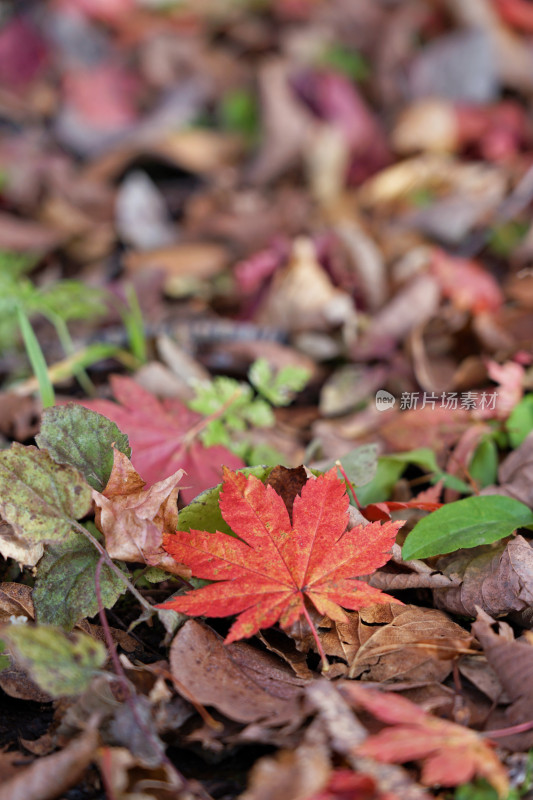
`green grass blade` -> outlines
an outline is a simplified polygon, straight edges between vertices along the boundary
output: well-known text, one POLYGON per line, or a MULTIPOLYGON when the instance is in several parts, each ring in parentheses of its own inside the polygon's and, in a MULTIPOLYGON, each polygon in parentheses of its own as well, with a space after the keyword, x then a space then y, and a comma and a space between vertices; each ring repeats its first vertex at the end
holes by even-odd
POLYGON ((26 351, 35 376, 38 382, 42 404, 44 408, 50 407, 55 404, 55 396, 53 386, 48 371, 47 365, 42 350, 26 313, 19 304, 17 307, 17 316, 26 351))

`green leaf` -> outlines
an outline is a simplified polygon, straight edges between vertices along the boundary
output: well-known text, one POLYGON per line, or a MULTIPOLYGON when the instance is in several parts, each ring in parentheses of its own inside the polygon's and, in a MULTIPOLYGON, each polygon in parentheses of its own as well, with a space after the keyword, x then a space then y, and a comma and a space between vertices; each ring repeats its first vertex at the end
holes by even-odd
POLYGON ((224 94, 219 104, 219 112, 223 128, 232 132, 239 133, 247 139, 252 140, 257 136, 259 128, 259 117, 257 100, 253 92, 243 89, 233 89, 224 94))
POLYGON ((27 670, 32 678, 39 687, 55 698, 77 695, 86 689, 96 671, 102 667, 107 657, 106 649, 102 643, 83 633, 78 633, 68 638, 64 632, 51 626, 22 624, 6 626, 2 630, 2 637, 13 652, 16 661, 27 670))
POLYGON ((472 488, 462 480, 441 470, 438 466, 434 452, 428 448, 419 448, 414 450, 400 453, 389 454, 378 458, 378 462, 376 474, 370 482, 358 489, 357 494, 359 501, 362 505, 384 501, 388 499, 396 483, 407 467, 411 464, 431 475, 431 482, 435 483, 442 479, 444 486, 465 494, 472 494, 472 488))
POLYGON ((499 495, 487 495, 466 498, 446 505, 419 521, 408 535, 403 546, 402 555, 403 559, 422 558, 453 552, 459 549, 468 548, 491 543, 510 535, 518 528, 533 525, 533 512, 524 504, 512 498, 499 495))
POLYGON ((5 651, 5 643, 0 640, 0 672, 5 669, 10 665, 10 659, 6 656, 1 654, 5 651))
MULTIPOLYGON (((378 444, 367 444, 353 449, 339 459, 350 481, 357 487, 363 486, 373 480, 377 472, 378 466, 378 444)), ((334 466, 336 462, 332 461, 323 469, 326 471, 334 466)))
POLYGON ((284 406, 291 403, 296 393, 302 390, 308 382, 311 374, 309 369, 291 364, 282 368, 276 374, 265 358, 259 358, 251 366, 248 373, 248 378, 255 388, 274 406, 284 406))
MULTIPOLYGON (((95 587, 95 572, 100 555, 91 543, 80 535, 72 534, 66 541, 49 546, 39 565, 37 579, 32 593, 37 622, 55 625, 69 631, 82 619, 95 615, 98 611, 98 606, 95 587)), ((100 586, 102 601, 105 608, 112 608, 125 589, 124 582, 104 563, 100 573, 100 586)))
POLYGON ((34 446, 25 447, 15 442, 10 449, 0 452, 0 510, 2 518, 13 526, 16 536, 33 544, 42 541, 57 541, 65 539, 71 532, 72 522, 85 516, 91 509, 91 489, 77 469, 70 466, 57 464, 46 451, 40 451, 34 446))
POLYGON ((73 403, 48 409, 43 412, 40 434, 35 437, 39 448, 48 450, 53 459, 60 464, 68 464, 79 470, 94 489, 102 492, 108 481, 113 467, 113 442, 117 449, 129 458, 131 453, 127 436, 120 431, 116 424, 102 415, 73 403))
MULTIPOLYGON (((179 512, 178 523, 179 530, 186 531, 193 529, 214 532, 219 531, 231 535, 235 535, 222 517, 219 506, 219 498, 223 484, 219 484, 197 496, 191 503, 179 512)), ((273 467, 256 466, 238 470, 247 476, 252 475, 265 482, 273 467)))
POLYGON ((508 433, 510 443, 513 449, 519 447, 525 439, 533 430, 533 393, 529 393, 513 408, 505 424, 505 427, 508 433))
POLYGON ((387 457, 379 457, 376 472, 371 481, 357 489, 357 496, 360 503, 363 506, 373 503, 385 501, 389 498, 394 487, 406 467, 406 464, 392 460, 387 457))
POLYGON ((344 74, 353 81, 363 81, 370 77, 371 73, 371 69, 367 60, 356 50, 347 48, 340 44, 336 43, 330 45, 323 55, 321 60, 324 65, 344 74))
POLYGON ((37 378, 42 405, 45 408, 53 406, 55 401, 55 396, 53 386, 49 374, 45 358, 38 340, 27 315, 22 306, 17 306, 17 313, 18 322, 26 350, 27 355, 36 378, 37 378))
POLYGON ((498 467, 498 451, 496 445, 492 436, 488 435, 481 440, 476 449, 469 464, 469 473, 481 489, 496 482, 498 467))

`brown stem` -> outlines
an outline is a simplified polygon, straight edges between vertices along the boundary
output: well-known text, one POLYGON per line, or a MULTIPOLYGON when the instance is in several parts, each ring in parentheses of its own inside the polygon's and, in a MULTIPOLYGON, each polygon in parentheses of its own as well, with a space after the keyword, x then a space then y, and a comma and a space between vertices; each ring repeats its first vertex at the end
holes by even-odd
POLYGON ((97 564, 95 574, 95 587, 99 616, 107 646, 116 674, 124 693, 125 700, 129 707, 133 717, 141 732, 152 744, 158 753, 161 761, 179 780, 183 789, 188 788, 188 782, 176 769, 166 754, 160 741, 146 725, 139 715, 134 699, 131 685, 119 660, 115 645, 107 619, 101 596, 101 570, 105 559, 102 555, 97 564))

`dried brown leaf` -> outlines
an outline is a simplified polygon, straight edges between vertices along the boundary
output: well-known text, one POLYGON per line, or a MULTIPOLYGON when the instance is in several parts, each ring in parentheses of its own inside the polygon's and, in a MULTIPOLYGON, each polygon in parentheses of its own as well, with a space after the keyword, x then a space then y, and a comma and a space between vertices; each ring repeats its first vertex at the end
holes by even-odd
POLYGON ((295 677, 292 671, 272 655, 261 652, 242 642, 224 646, 220 637, 208 627, 190 619, 179 631, 171 645, 170 660, 172 673, 185 689, 183 696, 204 705, 213 706, 231 719, 248 723, 262 721, 272 725, 279 725, 298 718, 298 703, 305 681, 295 677))
POLYGON ((0 800, 54 800, 65 792, 77 782, 83 775, 86 769, 96 756, 98 744, 98 734, 94 726, 90 726, 79 738, 75 740, 60 752, 40 759, 0 786, 0 800))
POLYGON ((519 535, 507 542, 460 551, 440 559, 437 563, 438 568, 447 576, 461 579, 459 586, 434 590, 434 599, 437 606, 452 613, 470 616, 475 616, 477 606, 493 616, 502 616, 513 611, 522 612, 533 605, 533 548, 525 538, 519 535))

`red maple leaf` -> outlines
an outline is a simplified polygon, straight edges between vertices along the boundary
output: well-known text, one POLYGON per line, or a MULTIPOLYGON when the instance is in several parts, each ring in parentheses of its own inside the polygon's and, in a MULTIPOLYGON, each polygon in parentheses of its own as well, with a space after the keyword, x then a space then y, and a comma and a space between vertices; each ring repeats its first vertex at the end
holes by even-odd
POLYGON ((161 401, 130 378, 124 376, 112 375, 110 380, 113 393, 118 403, 105 400, 84 401, 82 405, 105 416, 115 422, 128 437, 132 450, 132 464, 148 485, 156 483, 172 475, 179 469, 185 470, 187 477, 179 493, 187 503, 204 490, 220 483, 223 464, 235 469, 243 467, 245 463, 223 446, 205 447, 194 434, 194 429, 203 418, 175 399, 166 399, 161 401))
POLYGON ((217 582, 171 600, 160 606, 195 616, 221 617, 239 614, 226 639, 226 644, 249 636, 280 621, 283 627, 289 627, 303 614, 314 629, 303 599, 307 597, 320 613, 340 622, 348 621, 343 608, 355 610, 374 603, 399 602, 355 577, 369 574, 387 562, 401 522, 372 523, 347 530, 349 501, 342 482, 333 469, 317 478, 309 479, 295 500, 291 519, 281 496, 258 479, 225 469, 220 504, 221 515, 240 539, 223 533, 192 530, 188 532, 179 531, 164 537, 163 546, 178 562, 188 565, 195 576, 217 582))
POLYGON ((358 755, 367 756, 386 763, 402 763, 417 760, 423 760, 422 783, 426 785, 454 786, 468 782, 477 775, 484 778, 494 786, 500 797, 507 797, 508 782, 505 770, 492 748, 491 743, 472 730, 452 722, 435 717, 407 699, 391 692, 383 692, 365 688, 354 681, 343 685, 342 690, 357 706, 365 709, 383 722, 393 725, 370 737, 357 749, 358 755))

